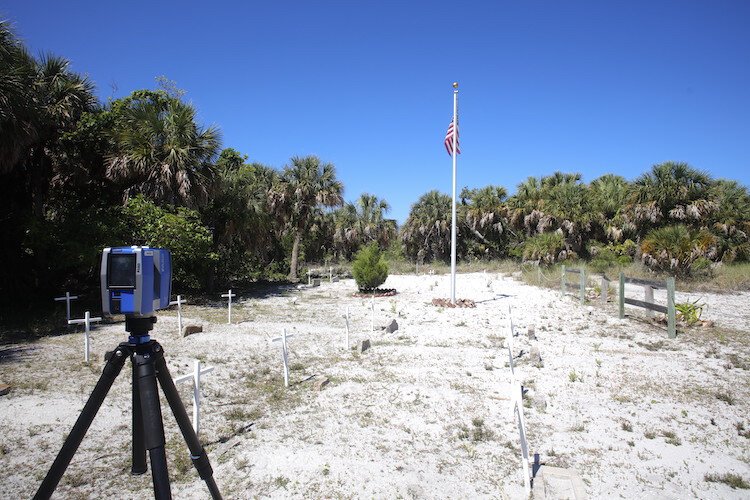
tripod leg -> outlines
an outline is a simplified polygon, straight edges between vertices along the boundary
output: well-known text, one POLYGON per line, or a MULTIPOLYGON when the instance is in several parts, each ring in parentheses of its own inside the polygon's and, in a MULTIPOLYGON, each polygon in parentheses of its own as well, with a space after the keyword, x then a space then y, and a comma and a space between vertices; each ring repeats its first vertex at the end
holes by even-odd
POLYGON ((61 449, 33 499, 45 499, 50 498, 73 457, 111 387, 114 381, 120 372, 128 356, 128 352, 123 347, 118 347, 107 362, 99 379, 82 411, 68 436, 65 440, 61 449))
POLYGON ((149 451, 154 489, 154 495, 157 500, 171 499, 171 492, 168 473, 165 449, 165 441, 162 417, 153 358, 158 357, 153 351, 162 349, 154 346, 151 351, 137 352, 133 358, 141 404, 141 411, 143 426, 144 447, 149 451))
POLYGON ((143 433, 143 420, 138 380, 136 374, 135 361, 133 358, 132 375, 132 458, 131 475, 143 475, 147 470, 146 456, 143 433))
POLYGON ((190 451, 192 461, 201 478, 206 484, 213 499, 220 500, 222 497, 213 477, 213 471, 207 455, 200 443, 191 423, 173 380, 172 379, 163 356, 158 356, 155 362, 157 370, 156 375, 186 443, 190 451))

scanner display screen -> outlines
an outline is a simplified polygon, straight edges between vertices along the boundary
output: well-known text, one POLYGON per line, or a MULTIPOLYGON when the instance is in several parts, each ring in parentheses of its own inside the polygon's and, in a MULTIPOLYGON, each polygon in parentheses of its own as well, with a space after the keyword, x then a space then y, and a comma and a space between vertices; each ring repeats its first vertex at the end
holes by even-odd
POLYGON ((136 284, 136 254, 109 254, 109 260, 107 274, 108 286, 118 288, 135 288, 136 284))

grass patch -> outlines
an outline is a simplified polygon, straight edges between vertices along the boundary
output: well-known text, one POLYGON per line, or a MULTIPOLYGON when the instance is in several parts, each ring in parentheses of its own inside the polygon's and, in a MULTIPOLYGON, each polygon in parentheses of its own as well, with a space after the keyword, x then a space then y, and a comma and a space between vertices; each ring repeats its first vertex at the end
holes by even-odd
POLYGON ((721 401, 725 402, 729 405, 734 405, 735 401, 735 400, 731 393, 722 391, 721 391, 716 394, 716 398, 721 401))
POLYGON ((750 489, 750 484, 743 477, 738 474, 732 473, 719 474, 713 473, 704 475, 704 480, 707 482, 722 483, 727 485, 734 489, 750 489))

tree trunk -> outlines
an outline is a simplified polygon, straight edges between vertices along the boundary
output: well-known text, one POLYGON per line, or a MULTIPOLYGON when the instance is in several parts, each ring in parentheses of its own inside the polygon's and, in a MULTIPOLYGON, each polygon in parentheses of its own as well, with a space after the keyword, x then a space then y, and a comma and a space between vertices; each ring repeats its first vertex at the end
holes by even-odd
POLYGON ((299 248, 301 237, 301 233, 299 230, 295 230, 295 235, 290 263, 290 272, 288 276, 289 281, 294 282, 298 281, 297 272, 299 248))

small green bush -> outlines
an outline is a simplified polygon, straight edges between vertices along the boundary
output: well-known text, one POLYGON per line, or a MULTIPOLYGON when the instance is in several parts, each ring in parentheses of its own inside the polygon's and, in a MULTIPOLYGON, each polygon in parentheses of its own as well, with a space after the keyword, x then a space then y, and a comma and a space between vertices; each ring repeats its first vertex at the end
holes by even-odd
POLYGON ((388 267, 381 253, 377 243, 372 243, 362 248, 356 255, 352 267, 352 273, 357 285, 360 290, 375 288, 384 283, 388 276, 388 267))

